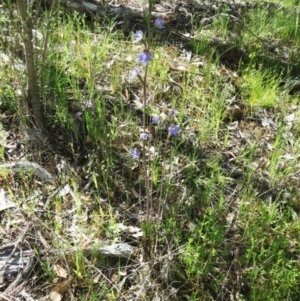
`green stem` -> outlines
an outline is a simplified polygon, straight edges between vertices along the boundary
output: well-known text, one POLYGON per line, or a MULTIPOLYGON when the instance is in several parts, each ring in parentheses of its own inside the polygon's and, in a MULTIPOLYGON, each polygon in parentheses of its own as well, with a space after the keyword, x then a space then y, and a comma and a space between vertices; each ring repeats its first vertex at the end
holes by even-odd
MULTIPOLYGON (((147 208, 147 215, 146 220, 148 224, 149 221, 149 179, 147 171, 148 170, 146 154, 146 140, 143 139, 143 151, 144 157, 143 155, 144 175, 145 181, 147 208)), ((143 83, 143 132, 146 133, 146 118, 147 100, 147 81, 148 65, 146 65, 143 83)))

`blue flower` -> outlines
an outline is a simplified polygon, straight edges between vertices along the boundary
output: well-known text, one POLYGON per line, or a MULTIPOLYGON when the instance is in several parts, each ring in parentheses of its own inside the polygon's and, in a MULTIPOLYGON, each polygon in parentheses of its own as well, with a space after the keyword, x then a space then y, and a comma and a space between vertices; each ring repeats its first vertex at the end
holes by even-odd
POLYGON ((152 60, 152 55, 148 50, 144 50, 143 53, 141 53, 137 55, 138 57, 138 61, 144 64, 145 65, 150 61, 152 60))
POLYGON ((180 128, 178 125, 174 125, 168 128, 169 135, 172 135, 177 136, 179 132, 180 128))
POLYGON ((134 32, 134 41, 132 42, 136 43, 142 40, 143 38, 143 32, 141 30, 137 30, 135 34, 134 32))
POLYGON ((130 151, 130 155, 132 158, 133 159, 138 159, 139 158, 141 153, 140 152, 140 151, 135 148, 136 149, 131 149, 130 151))
POLYGON ((136 66, 134 69, 134 70, 131 71, 129 78, 130 81, 134 79, 140 72, 140 67, 136 66))
POLYGON ((149 136, 147 133, 143 132, 140 134, 140 138, 143 140, 147 140, 149 136))
POLYGON ((164 21, 160 18, 159 18, 155 20, 154 25, 160 29, 164 29, 165 28, 164 21))
POLYGON ((159 117, 157 116, 152 116, 152 124, 157 125, 159 122, 159 117))
POLYGON ((175 114, 175 110, 171 109, 168 111, 168 115, 170 116, 174 116, 175 114))

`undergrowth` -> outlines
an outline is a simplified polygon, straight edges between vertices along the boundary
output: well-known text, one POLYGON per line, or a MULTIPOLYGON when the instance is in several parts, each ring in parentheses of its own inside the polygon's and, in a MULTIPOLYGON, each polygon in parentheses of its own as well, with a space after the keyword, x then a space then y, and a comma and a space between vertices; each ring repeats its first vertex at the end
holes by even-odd
POLYGON ((129 32, 120 28, 120 22, 91 20, 77 13, 65 12, 59 7, 50 21, 46 12, 35 26, 44 37, 51 21, 45 62, 40 60, 42 40, 35 40, 37 69, 45 114, 47 134, 44 145, 33 146, 23 136, 18 121, 22 118, 19 105, 26 93, 26 78, 21 45, 18 35, 18 17, 9 13, 13 4, 1 6, 0 29, 6 35, 0 40, 1 80, 0 84, 1 134, 0 147, 1 161, 6 162, 25 158, 36 159, 56 177, 57 187, 42 184, 31 175, 12 176, 1 171, 1 187, 21 211, 7 210, 1 212, 1 241, 12 240, 21 222, 31 221, 35 224, 30 230, 26 246, 36 250, 46 247, 57 251, 39 257, 41 278, 31 292, 40 297, 40 289, 46 283, 61 283, 61 274, 57 272, 57 264, 65 270, 73 285, 65 299, 88 300, 297 300, 300 293, 299 250, 300 231, 299 214, 299 82, 299 3, 286 1, 284 8, 265 9, 263 5, 237 14, 239 20, 233 19, 227 9, 222 9, 209 23, 193 21, 194 33, 188 36, 184 26, 178 27, 178 33, 190 37, 179 44, 171 34, 164 41, 164 34, 172 31, 166 19, 163 28, 155 28, 154 20, 148 20, 148 27, 141 21, 129 32), (113 259, 97 255, 96 246, 127 242, 137 249, 131 259, 113 259), (153 56, 135 75, 138 53, 145 53, 145 47, 153 56), (145 44, 135 42, 139 29, 144 31, 145 44), (95 245, 95 253, 85 256, 83 250, 90 245, 95 245), (143 237, 131 234, 132 228, 142 230, 143 237), (40 243, 35 233, 42 233, 45 242, 40 243), (12 147, 12 141, 17 141, 23 148, 12 147), (151 47, 146 37, 152 31, 151 47))

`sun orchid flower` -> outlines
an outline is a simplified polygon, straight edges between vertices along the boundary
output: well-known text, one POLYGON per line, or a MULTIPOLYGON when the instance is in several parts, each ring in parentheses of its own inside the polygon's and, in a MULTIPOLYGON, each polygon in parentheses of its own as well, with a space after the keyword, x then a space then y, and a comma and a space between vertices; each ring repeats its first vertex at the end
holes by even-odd
POLYGON ((140 134, 140 138, 143 140, 147 140, 149 136, 147 133, 144 132, 140 134))
POLYGON ((150 61, 152 60, 152 55, 148 50, 144 50, 143 53, 140 53, 136 56, 138 56, 138 61, 144 64, 145 65, 150 61))
POLYGON ((172 126, 168 128, 169 135, 177 136, 179 132, 180 128, 178 125, 172 125, 172 126))
POLYGON ((155 20, 154 24, 157 28, 162 29, 166 28, 165 27, 163 19, 159 18, 155 20))
POLYGON ((137 30, 134 34, 133 36, 134 38, 133 42, 136 43, 142 40, 143 38, 143 32, 141 30, 137 30))
POLYGON ((133 159, 138 159, 139 158, 141 153, 140 152, 140 151, 135 148, 136 149, 131 149, 130 151, 130 155, 132 158, 133 159))
POLYGON ((168 111, 168 115, 170 116, 174 116, 175 114, 175 110, 171 109, 168 111))
POLYGON ((159 122, 159 117, 157 116, 152 116, 152 124, 157 125, 159 122))

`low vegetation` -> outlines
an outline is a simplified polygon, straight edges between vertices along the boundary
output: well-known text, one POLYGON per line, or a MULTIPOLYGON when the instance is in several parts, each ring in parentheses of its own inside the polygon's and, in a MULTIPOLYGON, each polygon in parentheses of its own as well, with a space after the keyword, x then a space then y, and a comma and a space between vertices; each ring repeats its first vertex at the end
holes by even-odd
MULTIPOLYGON (((298 1, 286 1, 278 3, 252 2, 244 5, 208 4, 204 14, 202 6, 182 4, 173 18, 164 20, 164 28, 154 27, 155 17, 151 22, 151 30, 143 18, 91 17, 57 6, 52 14, 44 7, 34 19, 34 48, 37 76, 44 113, 44 128, 42 132, 29 122, 24 128, 24 119, 31 120, 21 108, 28 95, 25 59, 17 7, 8 1, 0 5, 0 110, 1 114, 0 151, 2 165, 22 160, 38 163, 41 173, 24 170, 12 173, 9 168, 0 168, 0 244, 15 243, 17 250, 34 250, 36 264, 21 290, 6 290, 10 283, 0 283, 0 298, 14 301, 13 296, 41 300, 47 296, 52 300, 224 300, 256 301, 263 300, 297 300, 300 293, 300 195, 299 191, 300 117, 299 96, 300 88, 299 27, 300 7, 298 1), (149 28, 152 34, 152 60, 141 66, 142 73, 148 68, 145 86, 138 76, 131 76, 137 65, 137 53, 143 53, 145 45, 135 42, 134 34, 140 29, 148 38, 149 28), (117 244, 129 246, 134 250, 128 257, 118 258, 97 249, 117 244), (148 133, 145 141, 140 133, 148 133)), ((170 2, 168 7, 175 7, 176 3, 170 2)), ((161 1, 166 8, 168 1, 161 1)))

